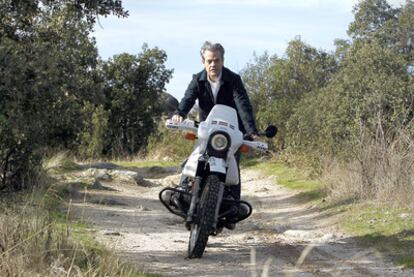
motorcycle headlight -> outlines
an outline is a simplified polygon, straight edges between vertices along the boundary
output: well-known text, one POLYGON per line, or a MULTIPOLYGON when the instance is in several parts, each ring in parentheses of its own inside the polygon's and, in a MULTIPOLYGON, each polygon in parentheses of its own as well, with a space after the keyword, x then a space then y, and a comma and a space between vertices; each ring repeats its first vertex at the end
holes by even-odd
POLYGON ((218 151, 222 151, 227 149, 229 143, 228 138, 223 134, 219 133, 214 135, 211 137, 211 145, 214 150, 218 151))

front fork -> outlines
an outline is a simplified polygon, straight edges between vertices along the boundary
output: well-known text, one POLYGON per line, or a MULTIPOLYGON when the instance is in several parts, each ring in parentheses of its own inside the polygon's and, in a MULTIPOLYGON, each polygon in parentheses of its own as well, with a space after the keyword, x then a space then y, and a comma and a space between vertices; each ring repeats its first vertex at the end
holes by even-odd
POLYGON ((192 187, 192 195, 189 209, 187 213, 187 217, 186 222, 188 224, 192 224, 194 221, 194 213, 197 206, 200 198, 199 197, 200 190, 202 179, 201 177, 197 176, 192 187))
POLYGON ((215 214, 215 218, 213 226, 212 226, 214 231, 217 227, 217 225, 219 218, 219 212, 223 197, 224 193, 224 184, 222 183, 220 184, 219 193, 217 199, 216 209, 215 214))

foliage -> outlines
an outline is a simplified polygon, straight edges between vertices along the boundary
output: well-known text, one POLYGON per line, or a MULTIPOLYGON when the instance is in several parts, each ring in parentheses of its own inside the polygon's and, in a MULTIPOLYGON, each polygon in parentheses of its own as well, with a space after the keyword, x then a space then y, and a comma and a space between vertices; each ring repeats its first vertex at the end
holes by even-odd
POLYGON ((323 51, 319 51, 303 42, 300 38, 297 38, 290 42, 286 52, 286 58, 279 58, 276 56, 269 57, 266 53, 261 57, 256 57, 255 63, 247 65, 242 74, 251 99, 256 111, 256 118, 260 127, 266 126, 270 123, 274 123, 278 125, 279 129, 278 140, 283 148, 287 130, 285 125, 293 112, 294 106, 308 93, 323 86, 331 79, 332 75, 336 70, 336 63, 334 57, 323 51))
POLYGON ((391 130, 408 124, 412 118, 412 112, 414 97, 414 92, 411 88, 412 77, 407 74, 405 61, 402 57, 394 52, 375 43, 370 43, 351 48, 344 59, 340 70, 332 81, 325 88, 308 94, 295 108, 295 114, 288 120, 289 132, 289 145, 297 150, 311 154, 320 155, 320 152, 330 155, 350 154, 350 150, 362 127, 369 129, 374 135, 379 123, 383 131, 392 136, 391 130))
POLYGON ((0 189, 19 189, 30 186, 38 171, 45 148, 66 149, 79 152, 86 157, 97 157, 103 154, 113 154, 115 145, 118 152, 136 153, 146 142, 148 135, 154 128, 153 117, 159 114, 158 96, 171 74, 165 67, 166 54, 161 50, 144 47, 143 52, 137 56, 121 55, 105 63, 99 60, 94 38, 90 36, 97 17, 113 14, 122 17, 128 14, 122 7, 121 1, 106 0, 86 1, 82 0, 68 1, 50 1, 46 0, 16 1, 5 0, 0 3, 1 20, 0 27, 0 189), (129 68, 128 58, 131 62, 129 68))
POLYGON ((160 116, 162 111, 161 103, 159 100, 164 89, 165 84, 171 76, 172 71, 166 69, 164 63, 167 57, 165 52, 156 48, 150 49, 144 44, 142 53, 136 56, 128 54, 120 54, 102 64, 102 72, 105 83, 104 86, 104 91, 106 98, 105 109, 109 111, 108 126, 108 133, 104 153, 111 154, 135 154, 146 144, 149 136, 156 128, 156 118, 160 116))
POLYGON ((355 19, 349 26, 348 33, 356 42, 360 41, 369 42, 376 42, 384 46, 404 55, 407 61, 413 62, 414 52, 413 46, 414 40, 414 2, 411 0, 407 0, 405 4, 400 8, 392 8, 386 0, 364 0, 354 7, 355 19))
POLYGON ((313 172, 324 176, 329 185, 329 199, 339 201, 375 199, 387 202, 388 201, 408 206, 414 192, 412 184, 412 139, 414 135, 414 62, 413 58, 414 26, 414 2, 409 0, 399 8, 394 8, 384 0, 362 0, 354 7, 355 19, 349 26, 348 32, 350 40, 335 40, 336 49, 334 53, 330 54, 317 50, 297 39, 291 41, 283 58, 266 54, 258 58, 243 71, 243 76, 250 91, 259 125, 263 126, 269 122, 276 123, 281 131, 278 135, 277 150, 283 149, 280 155, 290 161, 300 161, 300 165, 311 165, 313 172))
POLYGON ((366 1, 361 1, 354 7, 355 19, 349 26, 348 33, 353 39, 361 39, 371 41, 375 40, 382 44, 386 44, 392 41, 392 36, 391 31, 397 20, 396 13, 397 15, 397 10, 392 8, 386 0, 364 0, 366 1))
POLYGON ((348 32, 352 40, 335 40, 336 49, 334 55, 313 48, 297 38, 290 42, 284 57, 270 56, 266 53, 261 57, 255 57, 254 63, 248 64, 243 71, 243 77, 255 107, 257 121, 261 127, 271 122, 277 124, 280 130, 278 137, 278 146, 290 153, 307 156, 313 165, 320 168, 321 156, 339 156, 346 159, 352 158, 354 145, 361 128, 368 128, 373 135, 376 131, 379 123, 390 141, 398 128, 405 128, 413 119, 414 99, 412 65, 413 21, 413 1, 408 1, 400 8, 393 8, 384 0, 365 0, 358 3, 354 8, 355 19, 350 25, 348 32))
POLYGON ((85 131, 80 134, 80 142, 79 151, 81 155, 85 157, 96 158, 100 156, 104 151, 106 143, 105 139, 108 128, 108 124, 109 112, 104 109, 102 105, 94 108, 89 104, 84 107, 85 113, 89 109, 93 109, 92 115, 92 119, 90 122, 86 121, 84 127, 85 131))
MULTIPOLYGON (((1 1, 0 8, 2 19, 0 26, 0 96, 0 138, 0 163, 1 189, 13 187, 17 189, 27 186, 31 178, 37 170, 41 158, 40 150, 44 145, 70 147, 74 145, 75 139, 85 119, 80 114, 81 107, 85 101, 89 101, 97 96, 93 70, 96 64, 97 53, 94 43, 88 36, 92 25, 86 21, 78 20, 86 14, 95 13, 85 6, 73 9, 74 2, 81 5, 82 1, 62 1, 57 3, 50 1, 1 1)), ((110 14, 110 9, 102 9, 95 14, 110 14)))

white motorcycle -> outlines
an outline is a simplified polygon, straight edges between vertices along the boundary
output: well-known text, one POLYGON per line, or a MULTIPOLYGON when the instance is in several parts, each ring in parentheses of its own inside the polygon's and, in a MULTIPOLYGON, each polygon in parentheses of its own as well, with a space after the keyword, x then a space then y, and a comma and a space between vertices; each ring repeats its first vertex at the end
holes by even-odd
MULTIPOLYGON (((193 151, 183 167, 181 182, 188 181, 187 190, 167 187, 160 192, 159 199, 170 212, 184 218, 190 233, 188 252, 188 258, 201 258, 203 254, 210 235, 216 235, 226 226, 236 223, 249 217, 252 212, 252 207, 248 202, 226 197, 226 187, 239 184, 239 171, 235 157, 236 151, 245 152, 250 148, 262 151, 268 151, 268 146, 266 142, 248 140, 244 138, 242 133, 239 129, 236 110, 228 106, 222 105, 215 105, 209 114, 206 120, 200 123, 190 120, 184 120, 181 124, 167 119, 165 127, 176 130, 187 131, 186 139, 198 139, 193 151), (172 208, 170 203, 166 203, 165 199, 169 199, 166 194, 175 195, 182 200, 172 208)), ((272 137, 276 135, 277 128, 271 125, 265 131, 258 134, 272 137)))

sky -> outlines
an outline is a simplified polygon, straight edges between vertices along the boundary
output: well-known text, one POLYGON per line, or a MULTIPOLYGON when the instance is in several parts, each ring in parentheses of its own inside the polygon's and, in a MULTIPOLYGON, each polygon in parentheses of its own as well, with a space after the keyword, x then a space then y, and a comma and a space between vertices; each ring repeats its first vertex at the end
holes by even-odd
MULTIPOLYGON (((134 0, 122 0, 124 8, 129 11, 129 18, 119 18, 112 16, 99 18, 99 23, 95 27, 94 35, 96 39, 99 54, 104 60, 122 53, 139 54, 145 42, 150 48, 157 47, 165 51, 168 57, 166 67, 174 70, 173 77, 166 86, 166 91, 180 100, 184 94, 193 74, 203 70, 199 51, 204 41, 219 42, 225 47, 224 65, 235 72, 239 72, 250 62, 254 61, 254 54, 261 55, 266 51, 271 55, 275 54, 283 58, 289 41, 298 36, 306 43, 312 46, 329 52, 334 50, 334 40, 338 38, 345 39, 349 38, 346 33, 348 26, 353 20, 352 8, 359 0, 134 0)), ((404 0, 388 0, 390 4, 397 7, 404 3, 404 0)))

